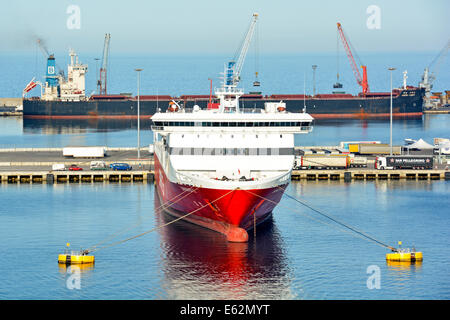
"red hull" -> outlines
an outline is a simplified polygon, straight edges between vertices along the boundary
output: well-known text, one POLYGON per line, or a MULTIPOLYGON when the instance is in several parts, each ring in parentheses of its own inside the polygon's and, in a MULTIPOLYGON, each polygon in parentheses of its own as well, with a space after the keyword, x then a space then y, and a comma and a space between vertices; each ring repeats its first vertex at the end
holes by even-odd
POLYGON ((248 235, 247 231, 270 216, 271 212, 281 199, 287 184, 276 187, 263 189, 243 190, 236 190, 201 188, 197 188, 169 181, 159 162, 158 158, 155 154, 155 182, 157 186, 157 192, 161 199, 162 204, 166 206, 165 211, 175 216, 179 217, 185 215, 190 212, 196 211, 183 219, 196 224, 216 231, 225 235, 229 241, 238 242, 244 242, 248 240, 248 235))

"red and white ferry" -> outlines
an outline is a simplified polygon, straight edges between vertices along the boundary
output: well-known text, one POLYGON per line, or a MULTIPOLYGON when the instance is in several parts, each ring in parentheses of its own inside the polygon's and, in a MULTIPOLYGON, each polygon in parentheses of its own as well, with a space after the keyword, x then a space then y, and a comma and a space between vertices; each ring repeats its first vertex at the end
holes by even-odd
POLYGON ((192 213, 183 219, 224 234, 229 242, 244 242, 248 240, 247 231, 266 219, 280 200, 290 180, 294 161, 294 134, 305 134, 311 132, 313 119, 308 113, 288 113, 284 102, 266 102, 264 109, 240 109, 238 99, 244 92, 234 86, 225 85, 214 92, 221 103, 203 110, 197 106, 188 110, 173 102, 166 112, 157 112, 152 117, 154 136, 155 181, 157 186, 157 195, 165 206, 165 211, 179 217, 192 213))

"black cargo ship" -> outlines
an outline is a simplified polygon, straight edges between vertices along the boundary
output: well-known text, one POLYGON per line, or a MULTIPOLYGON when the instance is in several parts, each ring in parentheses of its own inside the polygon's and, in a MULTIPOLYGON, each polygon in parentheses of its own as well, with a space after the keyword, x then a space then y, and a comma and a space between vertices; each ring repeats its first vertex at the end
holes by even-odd
MULTIPOLYGON (((390 92, 381 93, 369 93, 356 95, 346 94, 318 94, 314 96, 297 94, 277 94, 266 96, 255 94, 245 94, 240 99, 240 108, 264 108, 264 102, 285 102, 288 112, 300 112, 305 110, 315 118, 363 118, 390 117, 390 92)), ((58 100, 46 101, 39 98, 23 99, 23 114, 25 118, 132 118, 137 118, 137 98, 127 95, 94 95, 83 101, 62 101, 58 100)), ((153 115, 157 109, 166 110, 169 104, 173 101, 186 108, 192 108, 195 104, 204 109, 217 103, 215 98, 208 95, 185 95, 177 97, 173 97, 166 95, 140 95, 140 115, 145 118, 153 115)), ((397 117, 420 117, 422 113, 422 108, 424 93, 424 88, 408 87, 404 89, 393 89, 393 115, 397 117)))

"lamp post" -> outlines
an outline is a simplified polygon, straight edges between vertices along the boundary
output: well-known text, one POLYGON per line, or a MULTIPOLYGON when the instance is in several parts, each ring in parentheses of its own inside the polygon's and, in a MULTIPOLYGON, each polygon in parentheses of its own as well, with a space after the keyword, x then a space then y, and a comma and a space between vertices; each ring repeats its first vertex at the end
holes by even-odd
POLYGON ((137 134, 137 156, 139 160, 140 158, 140 73, 143 69, 138 68, 134 70, 137 72, 137 134))
POLYGON ((393 154, 392 137, 392 116, 393 118, 392 111, 393 106, 392 89, 392 71, 396 70, 396 68, 391 67, 387 69, 390 71, 390 156, 394 155, 393 154))
POLYGON ((312 65, 313 73, 313 96, 315 96, 316 88, 315 79, 315 75, 317 67, 317 65, 312 65))
POLYGON ((207 79, 210 81, 210 91, 209 104, 208 109, 211 108, 212 108, 212 79, 210 78, 207 79))

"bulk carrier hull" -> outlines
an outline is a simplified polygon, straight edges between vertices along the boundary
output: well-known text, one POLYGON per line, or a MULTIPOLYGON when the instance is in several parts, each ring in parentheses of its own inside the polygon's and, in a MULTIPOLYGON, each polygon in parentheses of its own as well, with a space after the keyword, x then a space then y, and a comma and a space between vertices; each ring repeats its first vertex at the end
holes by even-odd
MULTIPOLYGON (((320 94, 315 96, 293 95, 273 95, 267 96, 248 94, 241 97, 239 102, 241 108, 264 108, 264 102, 277 102, 282 101, 286 103, 287 112, 300 112, 304 109, 316 119, 327 118, 381 118, 390 116, 390 92, 387 93, 371 93, 364 95, 360 94, 356 96, 348 94, 320 94)), ((85 101, 46 101, 34 98, 23 100, 23 114, 25 118, 55 118, 64 119, 76 118, 80 119, 87 118, 137 118, 137 98, 111 94, 111 96, 97 96, 85 101)), ((198 105, 202 108, 206 108, 210 101, 214 104, 217 100, 206 95, 191 95, 178 97, 162 96, 141 96, 140 105, 140 117, 145 118, 151 117, 158 109, 165 110, 172 100, 189 108, 198 105)), ((406 89, 394 89, 393 94, 393 117, 422 117, 424 89, 414 87, 406 89)))

